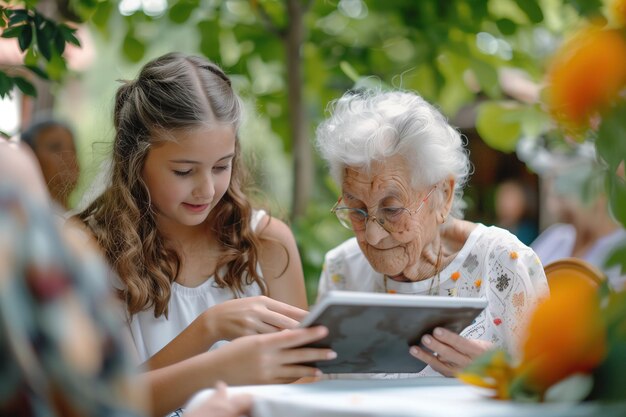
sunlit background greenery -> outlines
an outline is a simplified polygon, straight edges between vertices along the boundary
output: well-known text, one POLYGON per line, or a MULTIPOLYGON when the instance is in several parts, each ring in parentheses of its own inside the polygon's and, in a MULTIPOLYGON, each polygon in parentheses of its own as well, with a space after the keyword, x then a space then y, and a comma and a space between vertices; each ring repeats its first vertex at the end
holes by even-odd
MULTIPOLYGON (((600 12, 602 0, 308 0, 68 0, 75 13, 50 12, 58 22, 70 17, 85 23, 92 45, 83 44, 93 52, 93 59, 87 70, 66 73, 61 59, 43 59, 37 39, 28 49, 30 65, 38 65, 58 82, 51 84, 55 113, 70 120, 78 132, 82 179, 73 201, 77 201, 99 169, 113 135, 111 116, 116 80, 134 78, 141 64, 170 50, 201 54, 220 64, 232 78, 235 88, 246 100, 249 115, 240 136, 258 184, 266 196, 263 203, 275 215, 291 222, 301 251, 310 301, 314 299, 324 253, 351 235, 328 213, 339 192, 311 145, 315 127, 324 116, 327 103, 351 88, 368 85, 416 90, 439 107, 454 123, 469 105, 477 112, 473 122, 485 143, 499 151, 512 152, 520 136, 539 136, 549 122, 537 104, 524 103, 504 87, 503 72, 513 69, 529 82, 542 83, 546 61, 566 32, 576 27, 579 18, 600 12), (294 164, 294 149, 305 149, 300 155, 294 164), (300 120, 288 119, 293 114, 303 114, 300 120), (294 67, 302 79, 293 78, 294 67)), ((27 7, 46 5, 54 0, 27 1, 27 7)), ((23 2, 8 0, 15 7, 24 6, 23 2)))

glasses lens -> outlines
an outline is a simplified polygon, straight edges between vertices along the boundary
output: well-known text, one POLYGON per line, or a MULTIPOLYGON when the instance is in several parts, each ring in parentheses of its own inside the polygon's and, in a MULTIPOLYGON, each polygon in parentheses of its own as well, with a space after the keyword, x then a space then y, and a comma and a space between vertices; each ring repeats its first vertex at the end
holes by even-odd
POLYGON ((348 229, 361 230, 365 227, 366 217, 364 213, 359 210, 350 208, 337 208, 335 213, 341 224, 348 229))

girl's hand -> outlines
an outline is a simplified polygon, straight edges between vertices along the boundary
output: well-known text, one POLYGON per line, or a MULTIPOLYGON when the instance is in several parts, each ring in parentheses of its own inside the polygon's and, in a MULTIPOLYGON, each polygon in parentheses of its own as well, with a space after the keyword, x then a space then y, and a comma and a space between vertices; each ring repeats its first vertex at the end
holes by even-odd
POLYGON ((273 299, 265 296, 257 296, 226 301, 208 309, 202 314, 209 332, 215 340, 231 340, 244 336, 276 332, 285 329, 294 329, 307 314, 307 311, 273 299))
POLYGON ((224 355, 219 362, 224 364, 222 368, 226 374, 226 380, 231 384, 271 384, 292 382, 304 377, 315 377, 321 375, 321 371, 313 367, 304 365, 302 363, 330 360, 336 358, 336 353, 330 349, 299 347, 324 338, 328 333, 327 328, 318 325, 318 327, 287 330, 272 334, 250 336, 237 339, 228 345, 219 348, 211 353, 224 355))
POLYGON ((227 386, 222 382, 216 383, 216 390, 210 397, 203 401, 196 407, 189 411, 184 413, 186 417, 238 417, 249 414, 252 404, 252 398, 248 395, 244 394, 228 397, 226 390, 227 386))
POLYGON ((417 346, 412 346, 410 350, 411 355, 431 366, 436 371, 445 376, 451 377, 457 374, 479 356, 491 348, 492 344, 486 341, 468 339, 446 329, 438 328, 434 328, 433 335, 424 335, 422 338, 422 344, 432 352, 417 346))

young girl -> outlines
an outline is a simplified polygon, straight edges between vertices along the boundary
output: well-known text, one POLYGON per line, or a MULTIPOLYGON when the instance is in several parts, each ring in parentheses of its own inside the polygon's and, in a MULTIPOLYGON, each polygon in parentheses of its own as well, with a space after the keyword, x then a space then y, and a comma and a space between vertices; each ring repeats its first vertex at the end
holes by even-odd
POLYGON ((228 78, 219 67, 201 58, 172 53, 147 63, 135 81, 126 83, 117 92, 114 113, 115 136, 110 187, 77 217, 87 226, 119 277, 117 288, 128 309, 130 330, 140 357, 157 376, 162 386, 170 385, 167 395, 182 399, 219 377, 229 383, 283 382, 314 374, 317 370, 292 364, 315 357, 328 358, 333 353, 322 349, 292 350, 294 346, 322 336, 320 329, 303 332, 299 331, 243 342, 228 349, 205 353, 218 341, 294 328, 306 313, 306 301, 302 269, 293 236, 284 223, 252 208, 242 189, 244 180, 240 146, 237 136, 243 108, 228 78), (245 346, 278 356, 270 360, 248 350, 245 346), (264 370, 248 362, 251 358, 263 362, 264 370), (207 376, 206 360, 213 364, 207 376))

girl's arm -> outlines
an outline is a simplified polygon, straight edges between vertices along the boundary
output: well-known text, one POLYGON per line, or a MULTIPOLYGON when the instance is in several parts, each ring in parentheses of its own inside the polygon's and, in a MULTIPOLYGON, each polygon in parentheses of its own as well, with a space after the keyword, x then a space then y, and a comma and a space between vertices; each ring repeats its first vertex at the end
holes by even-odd
POLYGON ((153 416, 161 416, 184 405, 192 395, 202 389, 212 387, 220 380, 232 385, 255 384, 271 384, 292 382, 301 378, 321 375, 318 369, 300 363, 323 361, 335 358, 336 354, 329 349, 313 348, 297 348, 303 345, 309 344, 326 336, 328 332, 323 326, 303 329, 287 330, 277 333, 239 338, 232 343, 215 350, 198 355, 173 365, 145 373, 144 377, 151 391, 153 416))
MULTIPOLYGON (((232 300, 221 303, 208 309, 197 318, 175 338, 162 349, 145 362, 144 366, 148 369, 158 369, 175 363, 205 352, 216 342, 222 340, 232 340, 238 337, 263 333, 269 333, 296 327, 300 320, 306 315, 306 311, 294 306, 296 297, 291 297, 286 301, 260 296, 232 300)), ((67 223, 68 228, 80 237, 84 243, 93 246, 102 252, 97 243, 92 231, 79 221, 72 221, 67 223)), ((306 307, 306 298, 304 294, 304 287, 299 258, 293 237, 288 227, 281 222, 283 234, 285 230, 291 238, 292 250, 296 255, 290 254, 290 269, 294 268, 294 256, 297 266, 296 270, 299 276, 303 301, 298 303, 306 307)), ((273 249, 280 247, 282 252, 284 265, 287 259, 286 251, 281 246, 274 242, 273 249)), ((265 229, 272 231, 270 236, 281 236, 272 230, 275 226, 271 225, 265 229)), ((285 282, 284 276, 271 281, 285 282)), ((277 220, 270 223, 279 223, 277 220)))
POLYGON ((149 369, 158 369, 175 363, 205 352, 216 342, 222 340, 232 340, 245 336, 276 332, 285 329, 295 328, 307 312, 291 305, 263 296, 258 296, 231 300, 220 303, 206 310, 176 337, 162 349, 150 358, 144 365, 149 369))
POLYGON ((288 226, 278 219, 265 216, 258 228, 262 242, 259 258, 261 269, 269 290, 269 296, 274 299, 304 309, 308 309, 304 279, 301 260, 293 234, 288 226))

